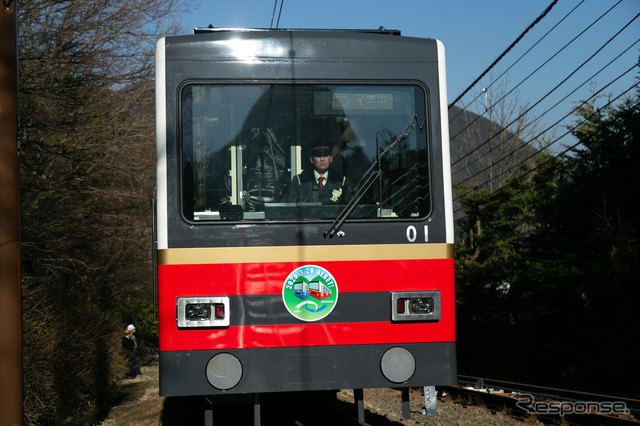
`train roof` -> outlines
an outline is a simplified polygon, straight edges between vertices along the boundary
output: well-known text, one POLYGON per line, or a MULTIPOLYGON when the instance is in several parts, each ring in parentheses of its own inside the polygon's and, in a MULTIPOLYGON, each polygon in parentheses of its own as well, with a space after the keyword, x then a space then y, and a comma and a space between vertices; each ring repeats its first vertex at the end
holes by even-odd
POLYGON ((334 32, 365 33, 370 34, 401 35, 401 31, 396 29, 387 29, 381 26, 377 29, 298 29, 284 28, 280 29, 262 28, 219 28, 211 26, 205 27, 198 27, 194 28, 194 34, 200 34, 216 32, 236 32, 265 31, 263 32, 272 31, 276 31, 280 32, 290 31, 334 32))

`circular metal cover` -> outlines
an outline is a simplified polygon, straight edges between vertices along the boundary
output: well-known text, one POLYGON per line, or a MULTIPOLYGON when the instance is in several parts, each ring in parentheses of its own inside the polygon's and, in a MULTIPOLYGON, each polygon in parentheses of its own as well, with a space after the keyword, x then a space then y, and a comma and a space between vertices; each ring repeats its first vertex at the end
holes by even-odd
POLYGON ((384 376, 390 381, 394 383, 403 383, 410 379, 413 375, 416 367, 415 360, 411 352, 404 348, 400 347, 395 347, 386 351, 382 357, 381 362, 381 369, 384 376))
POLYGON ((234 355, 227 353, 220 353, 211 358, 207 364, 206 371, 207 379, 212 386, 221 390, 227 390, 232 388, 237 385, 241 378, 243 372, 242 365, 238 359, 234 355))

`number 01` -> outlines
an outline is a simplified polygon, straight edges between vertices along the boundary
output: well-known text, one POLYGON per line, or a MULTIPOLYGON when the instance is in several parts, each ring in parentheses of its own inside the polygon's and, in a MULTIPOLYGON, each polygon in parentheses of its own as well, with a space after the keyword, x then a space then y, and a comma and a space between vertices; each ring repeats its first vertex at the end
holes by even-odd
MULTIPOLYGON (((408 241, 410 242, 414 242, 416 241, 418 236, 418 232, 416 227, 412 225, 411 225, 407 227, 406 232, 406 236, 408 241)), ((428 242, 428 225, 424 225, 423 230, 424 228, 424 242, 428 242)))

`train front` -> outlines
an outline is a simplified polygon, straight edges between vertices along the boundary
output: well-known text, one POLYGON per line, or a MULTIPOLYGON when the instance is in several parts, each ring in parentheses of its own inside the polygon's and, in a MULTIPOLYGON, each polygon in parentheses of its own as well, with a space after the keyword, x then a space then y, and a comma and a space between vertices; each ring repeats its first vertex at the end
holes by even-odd
POLYGON ((157 46, 157 235, 160 354, 160 393, 164 396, 207 395, 421 386, 453 384, 456 377, 453 233, 443 49, 438 41, 404 37, 388 32, 328 31, 220 31, 161 39, 157 46))

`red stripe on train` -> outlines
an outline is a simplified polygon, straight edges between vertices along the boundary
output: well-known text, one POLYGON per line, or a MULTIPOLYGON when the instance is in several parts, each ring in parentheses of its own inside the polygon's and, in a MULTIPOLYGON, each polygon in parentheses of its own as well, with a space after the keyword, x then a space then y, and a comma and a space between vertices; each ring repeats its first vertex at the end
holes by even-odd
MULTIPOLYGON (((351 292, 437 290, 441 291, 441 320, 433 323, 396 323, 386 322, 364 323, 311 323, 247 326, 233 326, 226 329, 178 329, 176 323, 176 297, 213 296, 264 294, 281 294, 285 279, 295 269, 305 264, 292 262, 245 264, 168 265, 162 265, 158 267, 159 301, 160 351, 306 346, 329 345, 384 344, 424 342, 455 342, 455 305, 453 263, 452 258, 431 260, 405 260, 322 262, 312 263, 327 269, 336 281, 339 293, 351 292)), ((298 321, 292 315, 292 322, 298 321)))

